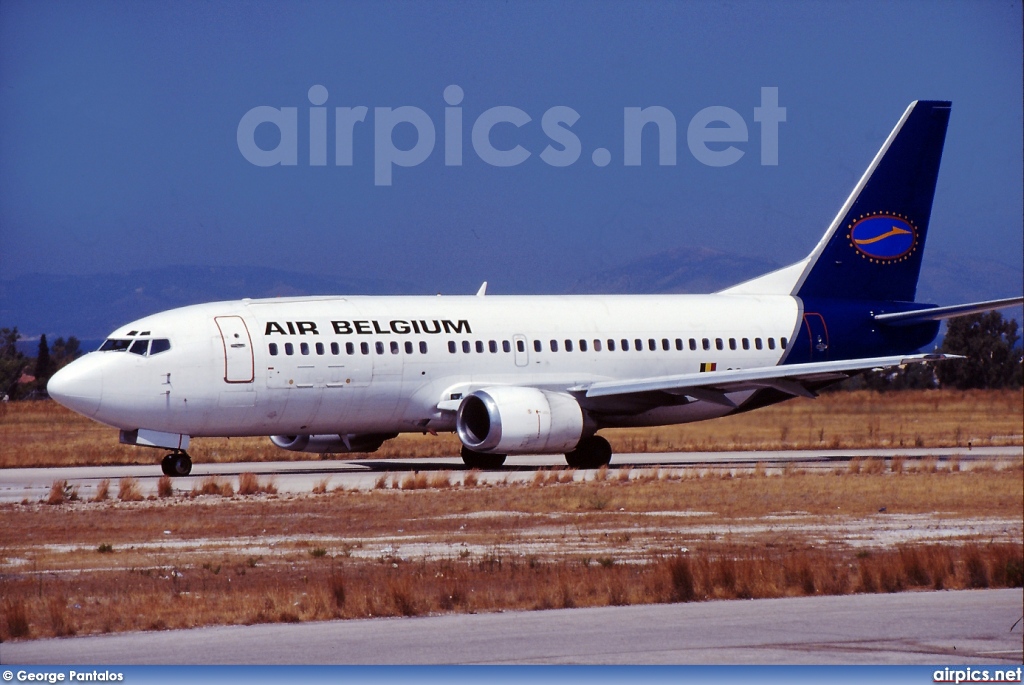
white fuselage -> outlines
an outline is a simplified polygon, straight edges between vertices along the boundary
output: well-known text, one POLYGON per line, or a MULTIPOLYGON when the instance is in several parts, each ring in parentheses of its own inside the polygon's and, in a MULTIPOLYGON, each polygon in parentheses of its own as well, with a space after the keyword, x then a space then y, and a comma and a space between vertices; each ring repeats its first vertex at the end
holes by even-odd
MULTIPOLYGON (((718 370, 774 366, 785 356, 784 340, 792 340, 802 315, 800 301, 792 296, 700 295, 653 295, 649 296, 529 296, 331 297, 232 301, 184 307, 140 319, 111 333, 110 340, 167 339, 171 348, 149 356, 114 350, 91 353, 74 364, 74 374, 93 394, 72 408, 122 430, 143 429, 196 436, 453 431, 456 400, 481 387, 511 385, 559 391, 600 381, 642 378, 701 371, 701 364, 715 364, 718 370)), ((658 425, 706 419, 729 413, 727 407, 705 402, 602 415, 599 426, 658 425)), ((65 371, 63 389, 73 400, 75 381, 65 371)))

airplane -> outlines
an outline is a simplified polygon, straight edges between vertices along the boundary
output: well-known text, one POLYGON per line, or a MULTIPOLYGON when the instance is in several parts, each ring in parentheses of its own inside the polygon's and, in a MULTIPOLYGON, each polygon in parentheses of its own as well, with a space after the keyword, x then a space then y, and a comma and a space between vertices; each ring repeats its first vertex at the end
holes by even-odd
POLYGON ((169 477, 190 474, 189 439, 197 437, 268 436, 280 449, 312 453, 372 452, 400 433, 457 432, 467 468, 498 468, 509 454, 562 454, 571 468, 596 468, 610 463, 612 450, 601 429, 679 424, 749 411, 797 397, 813 398, 824 387, 868 370, 947 360, 953 355, 917 353, 936 338, 940 320, 1022 303, 1024 296, 943 307, 914 302, 951 102, 917 101, 910 104, 814 249, 799 262, 710 295, 662 295, 490 296, 484 284, 475 296, 353 296, 252 299, 187 306, 145 317, 114 330, 98 349, 64 367, 49 380, 48 394, 65 407, 119 430, 121 443, 170 450, 160 464, 169 477))

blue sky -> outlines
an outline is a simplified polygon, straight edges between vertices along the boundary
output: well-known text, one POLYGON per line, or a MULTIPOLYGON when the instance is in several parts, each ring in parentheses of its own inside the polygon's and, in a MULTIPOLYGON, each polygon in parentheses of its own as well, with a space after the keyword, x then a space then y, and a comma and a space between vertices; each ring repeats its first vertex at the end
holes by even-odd
MULTIPOLYGON (((1024 169, 1021 10, 1020 2, 585 2, 46 3, 5 0, 0 10, 0 279, 35 273, 100 273, 178 264, 242 265, 413 282, 425 291, 470 292, 487 279, 493 292, 562 292, 580 276, 677 246, 701 245, 787 263, 810 251, 908 103, 915 99, 950 99, 954 103, 929 237, 930 248, 1021 266, 1024 169), (407 106, 426 112, 437 134, 428 158, 413 167, 394 166, 391 186, 375 185, 375 109, 407 106), (260 167, 245 159, 237 142, 239 121, 258 106, 297 108, 297 164, 260 167), (734 109, 749 130, 740 161, 719 168, 703 164, 688 150, 687 126, 699 111, 712 106, 734 109), (655 136, 645 133, 641 166, 624 166, 624 108, 664 106, 678 122, 677 164, 660 166, 655 136), (532 119, 521 127, 498 123, 489 139, 497 150, 522 146, 531 155, 518 166, 494 167, 474 151, 470 130, 485 109, 515 106, 532 119), (540 125, 546 111, 567 106, 580 115, 571 128, 581 145, 579 160, 561 168, 545 163, 540 154, 551 142, 540 125), (753 117, 764 87, 775 87, 787 120, 779 125, 778 165, 761 164, 761 129, 753 117), (308 91, 317 84, 327 89, 327 165, 310 165, 308 91), (463 165, 445 164, 445 87, 461 87, 463 165), (368 107, 367 119, 353 128, 352 166, 335 165, 335 107, 368 107), (608 149, 611 163, 598 167, 591 156, 596 148, 608 149)), ((252 136, 259 147, 273 150, 281 134, 263 123, 252 136)), ((410 148, 417 142, 411 123, 393 129, 395 147, 410 148)), ((992 297, 1019 293, 1019 282, 992 297)))

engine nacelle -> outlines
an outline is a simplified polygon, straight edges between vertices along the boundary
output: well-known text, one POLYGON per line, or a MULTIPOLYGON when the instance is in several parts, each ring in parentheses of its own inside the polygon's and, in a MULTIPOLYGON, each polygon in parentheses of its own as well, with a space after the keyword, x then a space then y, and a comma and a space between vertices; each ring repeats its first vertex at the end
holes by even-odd
POLYGON ((273 444, 280 448, 291 451, 315 453, 336 453, 375 452, 386 440, 396 437, 397 433, 390 434, 332 434, 310 435, 277 435, 269 437, 273 444))
POLYGON ((502 386, 477 390, 464 398, 457 412, 456 430, 463 445, 476 452, 499 454, 550 453, 565 453, 575 448, 582 435, 584 424, 583 410, 571 395, 524 387, 502 386))

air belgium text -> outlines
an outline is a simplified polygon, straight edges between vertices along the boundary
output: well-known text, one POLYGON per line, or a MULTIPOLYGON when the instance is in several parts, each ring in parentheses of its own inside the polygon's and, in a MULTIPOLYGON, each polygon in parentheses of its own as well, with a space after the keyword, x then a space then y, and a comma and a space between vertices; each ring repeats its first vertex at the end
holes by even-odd
MULTIPOLYGON (((331 320, 330 327, 334 334, 342 335, 355 334, 359 335, 418 334, 471 334, 472 330, 468 320, 461 319, 456 321, 446 320, 391 320, 387 321, 371 320, 331 320)), ((288 335, 320 335, 317 322, 309 321, 267 321, 265 328, 265 335, 269 336, 273 334, 288 335)))

